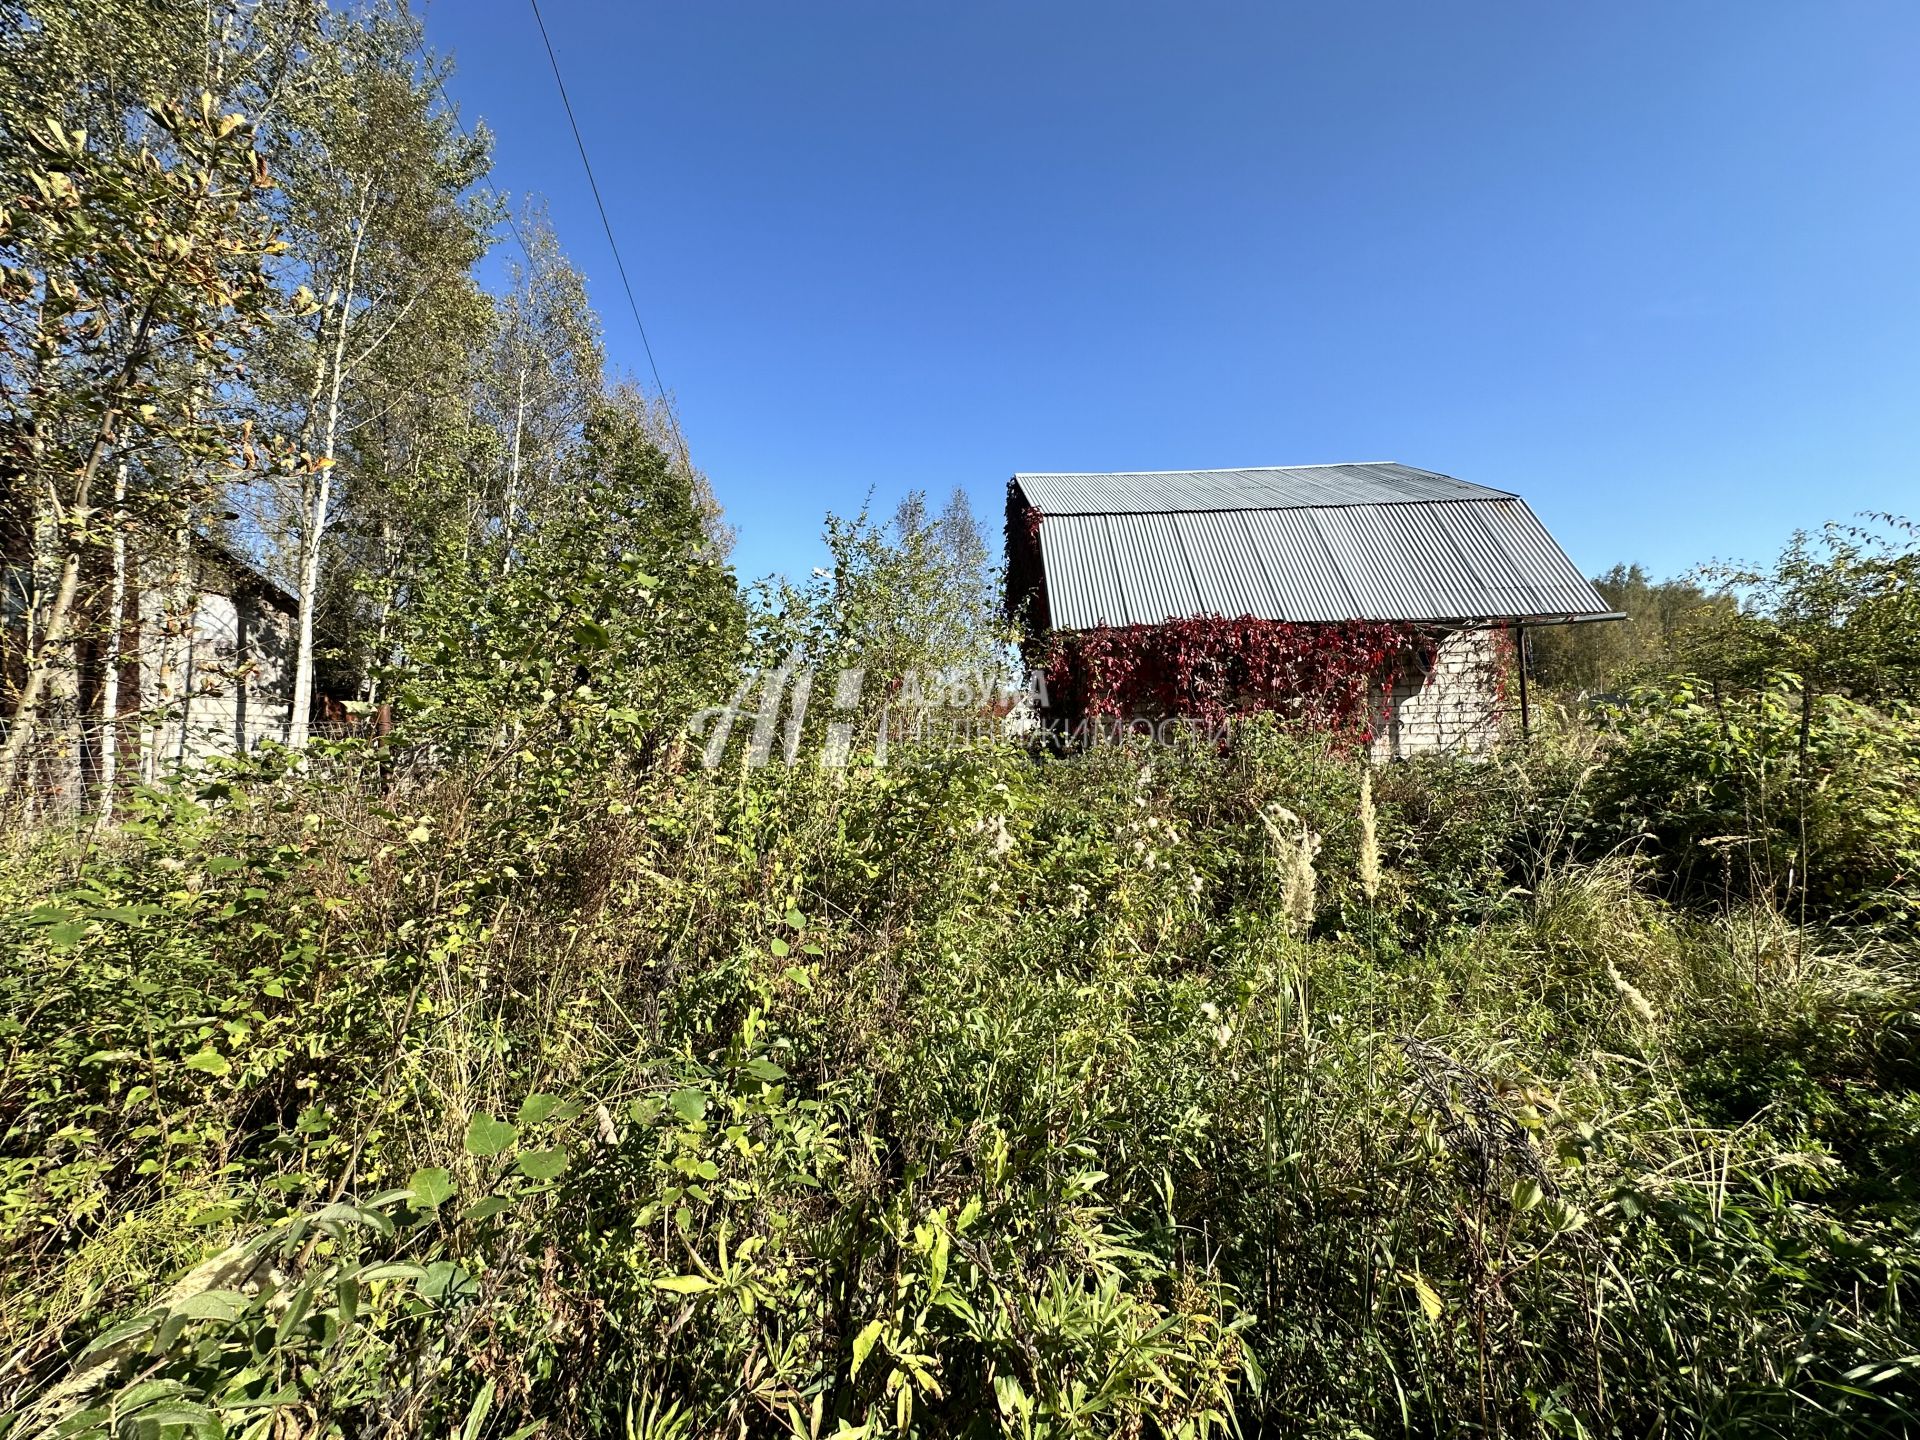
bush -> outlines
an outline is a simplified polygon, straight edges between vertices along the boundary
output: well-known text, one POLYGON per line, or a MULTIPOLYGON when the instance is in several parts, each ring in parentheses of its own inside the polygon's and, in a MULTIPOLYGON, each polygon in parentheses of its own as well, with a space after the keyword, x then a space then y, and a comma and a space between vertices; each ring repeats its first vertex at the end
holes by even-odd
POLYGON ((1634 847, 1645 855, 1669 895, 1696 901, 1765 900, 1797 916, 1911 935, 1920 909, 1920 721, 1905 704, 1877 710, 1837 696, 1817 696, 1804 709, 1799 685, 1788 678, 1754 695, 1722 696, 1692 681, 1644 690, 1610 713, 1613 736, 1586 799, 1593 826, 1590 844, 1634 847))
POLYGON ((1259 723, 1229 745, 1036 757, 1005 744, 934 753, 896 744, 888 768, 679 771, 670 753, 636 767, 597 729, 380 798, 381 768, 349 747, 302 773, 240 770, 198 791, 153 791, 103 844, 48 836, 0 865, 8 1047, 1 1313, 21 1433, 527 1433, 644 1435, 1394 1433, 1897 1433, 1909 1405, 1916 1129, 1912 964, 1902 951, 1787 924, 1760 899, 1720 913, 1675 906, 1654 858, 1569 862, 1621 766, 1653 753, 1625 735, 1611 755, 1569 736, 1479 767, 1432 760, 1378 777, 1384 884, 1362 885, 1357 761, 1259 723))

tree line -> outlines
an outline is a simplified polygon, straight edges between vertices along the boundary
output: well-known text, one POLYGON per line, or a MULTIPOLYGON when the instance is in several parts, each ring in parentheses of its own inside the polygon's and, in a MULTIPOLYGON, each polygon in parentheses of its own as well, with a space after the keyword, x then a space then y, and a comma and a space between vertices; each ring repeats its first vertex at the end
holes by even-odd
POLYGON ((1682 576, 1654 582, 1640 565, 1618 565, 1594 579, 1597 590, 1624 621, 1538 629, 1530 637, 1533 671, 1544 684, 1573 696, 1605 695, 1676 675, 1696 676, 1715 686, 1748 691, 1764 688, 1777 676, 1795 676, 1809 709, 1820 695, 1836 693, 1874 706, 1920 697, 1920 526, 1897 515, 1877 514, 1795 533, 1771 562, 1709 562, 1682 576))
MULTIPOLYGON (((731 539, 706 479, 692 464, 667 398, 611 376, 586 284, 536 204, 512 209, 490 185, 490 136, 461 123, 418 21, 399 0, 165 0, 3 0, 0 18, 0 540, 6 614, 0 628, 0 796, 51 763, 74 770, 83 751, 104 806, 128 728, 148 721, 115 697, 137 571, 172 567, 161 630, 191 630, 195 593, 180 575, 194 546, 208 543, 258 569, 291 596, 287 744, 305 746, 318 695, 358 712, 397 706, 438 746, 580 721, 568 708, 629 715, 653 738, 730 692, 744 662, 904 672, 1004 666, 1008 656, 989 555, 961 494, 936 515, 914 494, 892 519, 829 517, 829 563, 806 582, 741 591, 726 563, 731 539), (505 283, 487 288, 479 270, 505 227, 505 283)), ((1797 537, 1771 566, 1715 566, 1671 582, 1618 566, 1597 583, 1626 622, 1536 632, 1533 663, 1547 687, 1591 696, 1678 671, 1751 688, 1779 670, 1872 703, 1914 695, 1919 677, 1912 527, 1888 518, 1797 537)))
MULTIPOLYGON (((445 95, 446 66, 426 49, 418 20, 396 1, 219 0, 209 5, 116 0, 15 0, 0 16, 0 530, 8 581, 0 788, 19 784, 39 748, 69 747, 84 724, 75 675, 87 646, 120 649, 127 566, 210 541, 258 568, 295 598, 288 744, 304 745, 318 692, 367 708, 390 700, 402 671, 485 647, 468 604, 517 605, 528 623, 594 617, 579 558, 617 544, 633 570, 672 594, 684 569, 738 610, 724 562, 730 541, 706 481, 689 463, 666 399, 609 377, 601 332, 580 276, 537 206, 516 216, 489 186, 490 136, 463 126, 445 95), (504 285, 489 293, 477 274, 503 220, 516 238, 504 285), (565 579, 537 553, 560 542, 572 547, 565 579)), ((702 612, 723 647, 737 643, 744 621, 702 612)), ((111 757, 119 736, 93 741, 111 757)))

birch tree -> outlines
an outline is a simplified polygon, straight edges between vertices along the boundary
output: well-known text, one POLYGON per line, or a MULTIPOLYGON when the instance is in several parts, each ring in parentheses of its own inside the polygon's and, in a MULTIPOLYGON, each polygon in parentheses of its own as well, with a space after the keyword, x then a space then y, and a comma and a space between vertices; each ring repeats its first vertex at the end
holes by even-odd
POLYGON ((103 541, 94 491, 99 474, 119 456, 161 448, 188 458, 166 499, 190 507, 212 468, 231 458, 240 436, 205 402, 242 361, 238 342, 269 304, 264 264, 277 246, 259 196, 272 184, 245 116, 221 113, 205 91, 195 106, 156 106, 157 140, 130 150, 11 110, 8 131, 24 142, 28 188, 0 212, 0 466, 11 498, 27 497, 51 519, 57 563, 49 594, 35 597, 35 643, 20 665, 21 679, 0 753, 0 793, 11 787, 34 736, 56 667, 71 663, 84 561, 103 541), (187 356, 203 382, 195 391, 167 383, 169 364, 187 356))
MULTIPOLYGON (((244 452, 245 370, 263 302, 262 263, 273 251, 267 173, 253 150, 261 124, 302 76, 324 0, 209 0, 189 7, 124 0, 0 0, 0 203, 12 197, 3 249, 12 287, 4 323, 8 436, 19 449, 0 489, 0 550, 11 526, 33 533, 26 572, 43 577, 28 597, 25 655, 0 656, 0 687, 9 714, 7 784, 66 697, 56 728, 69 738, 84 733, 78 670, 81 648, 97 629, 114 653, 113 582, 143 550, 166 547, 210 522, 244 452), (103 465, 116 477, 112 510, 92 503, 103 465), (49 153, 50 133, 73 142, 71 154, 49 153)), ((109 702, 96 730, 101 788, 112 784, 117 738, 109 702)), ((104 688, 113 701, 116 676, 109 657, 104 688)), ((80 779, 78 745, 73 756, 68 781, 80 779)))
POLYGON ((515 537, 547 504, 565 454, 578 443, 591 408, 604 391, 604 354, 599 323, 588 301, 584 279, 566 258, 543 211, 529 208, 514 228, 523 253, 509 267, 509 284, 496 301, 495 340, 481 396, 482 408, 501 438, 500 482, 488 515, 475 515, 476 534, 496 528, 505 540, 497 552, 503 574, 515 564, 515 537))
POLYGON ((447 285, 470 286, 470 270, 486 246, 488 207, 470 193, 487 168, 485 138, 468 139, 435 103, 436 79, 421 51, 418 24, 398 6, 384 6, 333 28, 316 64, 317 79, 290 102, 278 135, 287 201, 281 217, 292 257, 287 276, 316 302, 312 314, 280 349, 284 432, 279 469, 288 482, 297 544, 294 575, 299 604, 288 742, 296 748, 306 744, 314 693, 316 638, 330 526, 357 483, 372 478, 356 465, 352 437, 380 414, 379 367, 428 316, 447 285))

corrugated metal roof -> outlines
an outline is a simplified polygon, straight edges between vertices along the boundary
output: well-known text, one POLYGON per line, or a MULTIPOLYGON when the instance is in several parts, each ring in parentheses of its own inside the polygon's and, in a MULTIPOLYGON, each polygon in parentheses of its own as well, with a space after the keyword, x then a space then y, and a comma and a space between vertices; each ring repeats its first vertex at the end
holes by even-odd
POLYGON ((1522 501, 1503 492, 1479 491, 1486 498, 1422 498, 1231 508, 1214 505, 1152 513, 1123 507, 1111 513, 1064 513, 1046 508, 1029 488, 1025 494, 1043 513, 1039 534, 1051 623, 1061 628, 1160 623, 1170 618, 1209 615, 1315 622, 1358 620, 1425 621, 1557 617, 1604 614, 1609 608, 1522 501))
POLYGON ((1279 507, 1373 505, 1441 500, 1516 498, 1505 492, 1471 484, 1438 473, 1390 462, 1219 470, 1086 474, 1030 473, 1013 476, 1031 505, 1046 516, 1081 514, 1147 514, 1275 508, 1279 507))

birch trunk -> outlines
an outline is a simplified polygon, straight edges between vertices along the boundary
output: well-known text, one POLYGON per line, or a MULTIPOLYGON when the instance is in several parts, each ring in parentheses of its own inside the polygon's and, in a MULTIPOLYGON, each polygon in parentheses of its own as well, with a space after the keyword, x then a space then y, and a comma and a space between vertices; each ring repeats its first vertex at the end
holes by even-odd
POLYGON ((328 405, 320 468, 313 485, 310 504, 303 519, 304 533, 299 582, 295 675, 288 729, 288 746, 301 749, 308 742, 313 691, 314 620, 317 603, 324 528, 331 495, 331 473, 336 450, 348 335, 351 323, 359 258, 368 220, 364 213, 355 221, 342 292, 340 317, 332 356, 328 405))
MULTIPOLYGON (((61 652, 69 647, 73 637, 75 601, 79 590, 83 545, 76 536, 65 543, 60 576, 37 647, 30 657, 28 672, 4 742, 0 747, 0 797, 10 793, 31 739, 39 725, 40 713, 61 652)), ((117 409, 108 411, 76 481, 71 503, 55 517, 76 529, 83 528, 90 514, 87 503, 90 487, 108 440, 117 409)))
POLYGON ((505 543, 503 547, 502 576, 509 574, 512 566, 515 511, 518 502, 524 423, 527 401, 526 391, 528 372, 524 366, 518 371, 515 413, 511 443, 508 480, 502 517, 505 543))
MULTIPOLYGON (((112 438, 126 393, 147 359, 149 336, 160 294, 157 288, 141 314, 127 355, 107 395, 111 396, 73 483, 72 497, 63 514, 56 500, 56 516, 66 522, 73 532, 66 543, 61 575, 38 647, 30 656, 28 670, 4 743, 0 743, 0 798, 10 793, 19 767, 38 722, 39 712, 59 650, 71 643, 84 543, 83 532, 90 514, 88 503, 91 486, 112 438)), ((159 278, 162 287, 170 280, 170 269, 159 278)))
POLYGON ((124 525, 127 468, 124 462, 117 468, 114 497, 111 582, 109 596, 106 665, 101 704, 99 792, 99 819, 102 826, 110 822, 114 806, 120 743, 119 707, 126 589, 126 551, 124 525))

